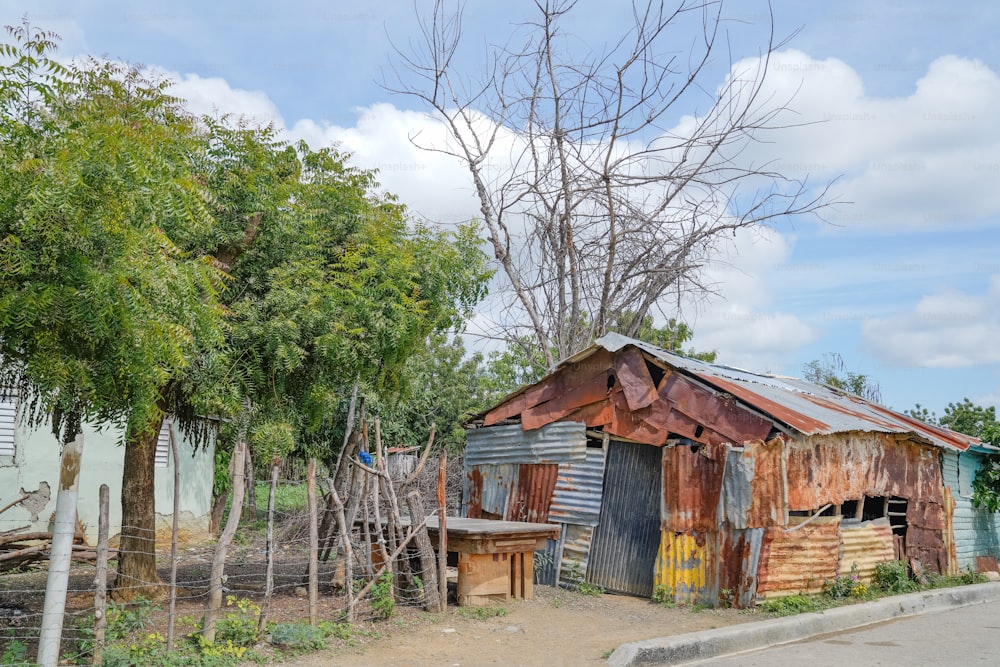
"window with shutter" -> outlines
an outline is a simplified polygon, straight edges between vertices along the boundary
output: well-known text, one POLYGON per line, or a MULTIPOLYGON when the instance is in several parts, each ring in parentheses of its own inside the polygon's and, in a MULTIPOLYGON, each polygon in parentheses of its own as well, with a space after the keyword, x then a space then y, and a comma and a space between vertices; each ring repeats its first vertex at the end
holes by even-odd
POLYGON ((4 462, 8 457, 12 463, 15 453, 16 412, 17 408, 16 403, 12 400, 0 400, 0 462, 4 462))
POLYGON ((164 419, 159 432, 158 437, 155 456, 155 467, 168 467, 170 456, 170 431, 171 425, 170 420, 164 419))

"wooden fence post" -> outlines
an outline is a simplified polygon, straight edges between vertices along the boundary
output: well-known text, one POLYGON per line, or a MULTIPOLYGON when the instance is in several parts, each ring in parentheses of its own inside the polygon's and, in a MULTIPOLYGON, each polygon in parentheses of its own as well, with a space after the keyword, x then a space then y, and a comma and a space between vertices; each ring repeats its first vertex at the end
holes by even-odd
POLYGON ((216 631, 216 624, 222 604, 222 581, 227 550, 237 530, 244 501, 245 471, 245 462, 249 457, 245 441, 239 441, 235 446, 230 466, 232 482, 232 499, 229 516, 216 546, 209 582, 209 599, 203 623, 203 637, 210 643, 214 643, 216 631))
POLYGON ((94 644, 92 665, 99 666, 103 664, 103 655, 107 622, 106 612, 107 602, 108 541, 109 537, 109 488, 107 484, 101 484, 99 491, 99 506, 98 539, 96 555, 95 596, 95 611, 94 644))
POLYGON ((276 489, 280 468, 280 460, 275 459, 272 464, 272 468, 268 501, 267 516, 266 551, 266 561, 265 592, 261 607, 258 624, 258 636, 262 636, 266 629, 266 617, 273 592, 274 572, 274 512, 276 489))
MULTIPOLYGON (((417 546, 423 580, 423 592, 425 609, 430 612, 437 612, 442 611, 440 603, 440 590, 438 584, 438 569, 433 549, 425 526, 421 526, 416 532, 414 539, 417 546)), ((410 524, 415 526, 424 521, 425 515, 421 494, 417 490, 413 490, 406 497, 408 507, 410 515, 410 524)))
POLYGON ((309 459, 307 486, 307 492, 309 519, 309 581, 308 588, 310 625, 314 627, 318 625, 318 550, 319 546, 318 531, 318 518, 316 494, 316 457, 309 459))
POLYGON ((439 456, 438 469, 438 483, 437 494, 439 518, 438 545, 438 579, 442 612, 447 610, 447 543, 446 506, 447 502, 446 491, 447 467, 447 453, 443 448, 439 456))
POLYGON ((172 425, 168 426, 169 440, 174 471, 173 480, 173 495, 171 544, 168 625, 166 641, 166 650, 169 652, 173 650, 173 645, 176 617, 176 598, 178 534, 179 526, 180 467, 176 441, 174 437, 172 425))

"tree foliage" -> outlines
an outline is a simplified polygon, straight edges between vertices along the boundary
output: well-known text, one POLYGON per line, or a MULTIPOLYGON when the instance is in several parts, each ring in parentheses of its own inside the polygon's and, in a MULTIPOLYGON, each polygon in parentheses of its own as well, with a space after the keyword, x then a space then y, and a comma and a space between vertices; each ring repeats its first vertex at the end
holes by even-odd
POLYGON ((757 60, 745 61, 720 84, 709 80, 710 63, 727 57, 725 3, 701 0, 635 2, 626 13, 633 21, 626 33, 609 37, 603 47, 582 53, 564 26, 579 9, 572 0, 543 0, 505 43, 487 48, 489 63, 484 73, 462 72, 458 64, 463 35, 461 7, 451 12, 442 1, 419 19, 423 41, 411 50, 399 49, 400 66, 387 89, 414 97, 443 123, 448 145, 431 144, 423 137, 413 137, 417 145, 454 156, 467 167, 490 243, 507 289, 501 323, 504 336, 515 344, 532 337, 547 366, 578 351, 609 330, 629 311, 635 315, 623 333, 635 337, 648 314, 666 311, 689 295, 707 291, 703 269, 736 231, 816 209, 823 203, 802 183, 758 164, 745 165, 739 154, 773 128, 786 100, 771 99, 764 90, 769 56, 781 44, 769 39, 757 60))
POLYGON ((822 384, 876 403, 881 402, 881 389, 879 383, 867 375, 847 370, 843 357, 837 353, 828 353, 820 360, 814 360, 805 365, 803 370, 805 379, 818 384, 822 384))

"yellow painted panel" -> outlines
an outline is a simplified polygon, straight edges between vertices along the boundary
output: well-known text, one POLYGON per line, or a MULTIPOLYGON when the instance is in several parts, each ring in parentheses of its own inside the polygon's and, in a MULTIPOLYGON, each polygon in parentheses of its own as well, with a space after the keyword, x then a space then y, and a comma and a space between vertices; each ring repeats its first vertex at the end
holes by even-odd
POLYGON ((655 590, 663 597, 679 604, 695 604, 707 584, 706 551, 705 546, 700 546, 694 536, 670 531, 662 531, 654 578, 655 590))

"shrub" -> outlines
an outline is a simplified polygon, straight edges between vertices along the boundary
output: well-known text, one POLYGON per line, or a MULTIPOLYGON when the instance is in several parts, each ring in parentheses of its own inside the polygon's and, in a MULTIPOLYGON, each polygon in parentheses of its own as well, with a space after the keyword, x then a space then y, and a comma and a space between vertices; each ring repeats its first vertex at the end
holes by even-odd
POLYGON ((887 594, 898 594, 912 592, 919 588, 918 584, 909 578, 907 565, 903 560, 883 561, 876 564, 872 580, 872 587, 887 594))
POLYGON ((784 616, 810 612, 818 610, 820 607, 814 599, 808 596, 799 594, 768 600, 758 604, 758 608, 762 611, 777 616, 784 616))

